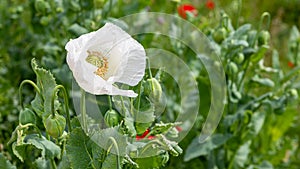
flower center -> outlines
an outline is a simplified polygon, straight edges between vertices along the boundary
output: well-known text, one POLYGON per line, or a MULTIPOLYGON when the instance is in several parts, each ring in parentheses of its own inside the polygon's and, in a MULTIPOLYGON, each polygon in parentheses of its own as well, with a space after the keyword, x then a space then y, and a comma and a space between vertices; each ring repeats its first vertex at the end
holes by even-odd
POLYGON ((103 78, 104 78, 104 77, 108 70, 108 63, 107 58, 100 53, 101 52, 93 51, 87 51, 88 53, 88 55, 86 59, 87 62, 97 67, 97 69, 94 73, 99 76, 103 78))

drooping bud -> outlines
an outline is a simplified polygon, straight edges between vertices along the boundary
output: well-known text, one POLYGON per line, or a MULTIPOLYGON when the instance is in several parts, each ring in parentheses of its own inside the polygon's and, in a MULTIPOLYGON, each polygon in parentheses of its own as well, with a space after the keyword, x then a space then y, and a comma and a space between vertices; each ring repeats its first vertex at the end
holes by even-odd
POLYGON ((120 121, 120 116, 118 112, 112 109, 113 110, 109 110, 105 113, 104 118, 105 122, 109 127, 113 127, 118 125, 120 121))
POLYGON ((35 124, 36 124, 36 117, 35 113, 31 110, 27 108, 26 107, 23 111, 22 109, 19 115, 19 122, 23 125, 30 123, 35 124))
POLYGON ((57 114, 54 116, 50 115, 45 121, 44 124, 47 133, 54 138, 57 138, 61 136, 62 135, 66 125, 66 119, 61 115, 57 114))
POLYGON ((268 44, 270 39, 270 33, 267 31, 261 31, 258 36, 258 44, 259 46, 268 44))

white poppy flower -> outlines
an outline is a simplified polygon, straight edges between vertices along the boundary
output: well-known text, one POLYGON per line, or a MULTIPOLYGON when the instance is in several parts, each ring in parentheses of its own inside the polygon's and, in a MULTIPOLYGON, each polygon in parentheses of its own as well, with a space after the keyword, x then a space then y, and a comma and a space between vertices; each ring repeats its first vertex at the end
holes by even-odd
POLYGON ((135 97, 138 95, 131 90, 122 90, 113 85, 116 81, 117 82, 133 86, 137 85, 144 75, 146 63, 146 55, 143 46, 133 39, 130 35, 114 24, 108 23, 103 26, 103 27, 96 31, 82 35, 78 38, 70 41, 66 44, 67 56, 67 63, 73 73, 73 75, 79 86, 87 92, 97 95, 107 94, 108 95, 119 95, 131 97, 135 97))

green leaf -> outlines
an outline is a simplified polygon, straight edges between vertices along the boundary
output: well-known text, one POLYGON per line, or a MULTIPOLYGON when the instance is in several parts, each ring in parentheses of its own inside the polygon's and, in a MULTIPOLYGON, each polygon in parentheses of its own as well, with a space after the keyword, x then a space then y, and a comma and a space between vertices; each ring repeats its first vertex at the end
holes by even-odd
POLYGON ((261 78, 257 75, 255 75, 251 80, 251 81, 259 84, 265 86, 270 87, 274 87, 275 85, 275 84, 271 79, 267 78, 261 78))
POLYGON ((68 30, 70 32, 76 36, 79 36, 83 34, 88 33, 88 30, 85 28, 76 23, 72 25, 71 25, 68 30))
POLYGON ((244 25, 243 25, 236 30, 230 37, 229 39, 238 39, 245 35, 251 28, 251 24, 246 24, 244 25))
POLYGON ((13 166, 5 157, 1 152, 0 154, 0 168, 3 169, 16 169, 16 166, 13 166))
POLYGON ((42 157, 48 159, 56 157, 59 158, 61 157, 61 151, 60 147, 56 145, 56 144, 51 141, 50 141, 43 137, 41 139, 38 135, 34 134, 32 135, 27 135, 25 139, 28 144, 32 144, 33 145, 37 148, 42 150, 42 157))
POLYGON ((62 159, 59 164, 58 167, 58 169, 71 169, 70 163, 66 153, 65 150, 62 156, 62 159))
POLYGON ((100 157, 99 157, 95 159, 93 156, 93 151, 101 151, 101 148, 87 136, 81 128, 76 128, 72 130, 72 131, 66 145, 66 153, 72 168, 75 169, 83 169, 81 168, 90 169, 95 169, 96 167, 95 163, 99 160, 101 161, 100 157), (97 150, 92 150, 95 149, 97 150))
POLYGON ((234 164, 239 167, 236 168, 245 168, 245 164, 249 158, 248 159, 249 152, 250 154, 250 149, 251 141, 249 141, 244 144, 240 146, 234 158, 234 164))
POLYGON ((172 128, 180 124, 178 123, 164 123, 160 122, 162 123, 155 123, 153 127, 150 132, 153 135, 165 133, 167 132, 172 128))
POLYGON ((110 147, 111 147, 110 152, 114 154, 117 154, 118 152, 119 150, 120 155, 124 156, 126 152, 127 142, 127 136, 125 136, 121 134, 118 132, 119 128, 117 126, 113 128, 107 128, 102 130, 98 132, 93 134, 91 137, 92 140, 102 140, 96 143, 100 144, 100 146, 105 148, 106 150, 110 147), (118 151, 117 152, 117 148, 113 143, 114 140, 116 142, 118 147, 118 151))
MULTIPOLYGON (((159 150, 159 148, 155 147, 157 148, 151 148, 150 152, 151 151, 156 151, 157 153, 157 155, 152 156, 144 158, 139 158, 135 159, 136 164, 138 165, 140 169, 155 169, 160 168, 165 165, 165 163, 168 161, 164 158, 167 157, 168 159, 168 154, 166 152, 159 150)), ((152 154, 154 153, 150 153, 148 154, 152 154)))
MULTIPOLYGON (((50 115, 51 113, 51 102, 53 91, 56 86, 56 82, 55 79, 52 74, 48 71, 38 66, 35 59, 32 59, 31 64, 32 68, 35 73, 37 78, 36 83, 37 81, 37 85, 41 92, 41 96, 37 93, 34 100, 30 103, 35 111, 40 117, 44 119, 50 115)), ((57 99, 57 94, 55 94, 55 112, 59 107, 59 103, 57 99)))
POLYGON ((192 143, 189 145, 184 156, 184 161, 188 161, 197 157, 207 155, 213 150, 218 147, 222 145, 230 138, 231 138, 231 135, 225 134, 227 135, 220 134, 216 134, 214 135, 213 135, 205 141, 203 142, 199 142, 200 140, 200 136, 197 137, 193 139, 192 143))
POLYGON ((149 128, 155 119, 154 112, 154 107, 149 108, 148 110, 144 111, 140 111, 135 113, 135 124, 136 130, 138 134, 141 134, 146 131, 145 130, 149 128))
POLYGON ((102 168, 100 169, 117 169, 121 167, 119 166, 118 168, 117 159, 118 157, 116 155, 109 153, 106 157, 102 165, 102 168))
POLYGON ((44 158, 40 157, 36 159, 34 163, 35 167, 39 169, 51 169, 50 161, 44 158))
POLYGON ((24 140, 25 140, 24 143, 22 143, 18 145, 16 142, 12 144, 13 153, 23 162, 26 157, 28 157, 28 153, 30 149, 36 150, 40 150, 41 152, 41 157, 44 158, 50 159, 55 157, 60 158, 61 154, 61 150, 59 146, 48 140, 43 137, 40 138, 39 136, 35 134, 30 134, 32 135, 27 135, 24 140))
POLYGON ((257 52, 252 55, 251 57, 251 61, 254 63, 256 63, 262 59, 263 59, 263 56, 264 58, 266 52, 269 48, 269 46, 265 45, 264 45, 260 47, 257 52))

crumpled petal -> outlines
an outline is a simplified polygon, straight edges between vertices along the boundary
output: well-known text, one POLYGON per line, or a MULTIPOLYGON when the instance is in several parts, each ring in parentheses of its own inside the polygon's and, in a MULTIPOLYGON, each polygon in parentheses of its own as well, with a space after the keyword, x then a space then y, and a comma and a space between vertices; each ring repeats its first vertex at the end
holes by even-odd
POLYGON ((135 97, 138 95, 130 90, 121 90, 114 86, 113 83, 117 82, 126 84, 132 86, 137 85, 144 75, 146 64, 146 55, 143 46, 136 41, 128 34, 120 28, 110 23, 108 23, 97 31, 85 34, 76 39, 69 41, 65 47, 68 52, 67 55, 67 62, 73 73, 73 75, 79 86, 89 93, 99 95, 103 94, 114 95, 119 95, 131 97, 135 97), (94 73, 98 69, 95 65, 89 64, 86 60, 89 54, 88 51, 96 52, 107 58, 108 64, 108 68, 104 75, 99 76, 94 73))

